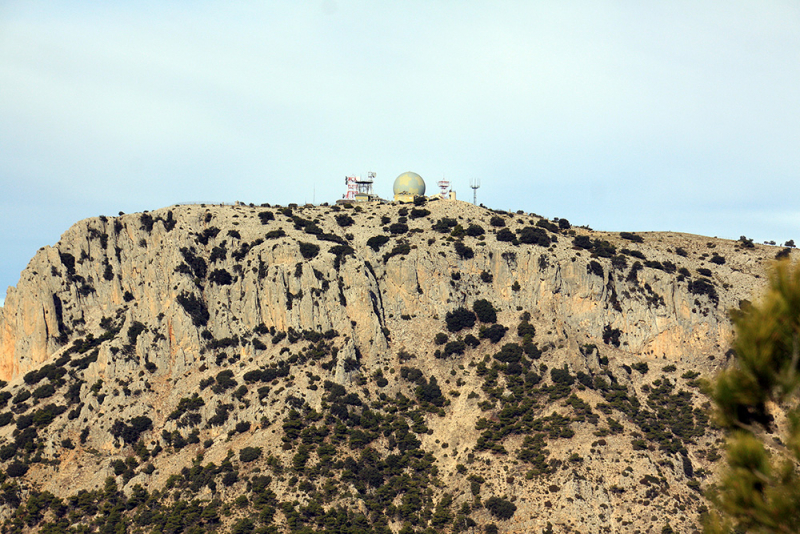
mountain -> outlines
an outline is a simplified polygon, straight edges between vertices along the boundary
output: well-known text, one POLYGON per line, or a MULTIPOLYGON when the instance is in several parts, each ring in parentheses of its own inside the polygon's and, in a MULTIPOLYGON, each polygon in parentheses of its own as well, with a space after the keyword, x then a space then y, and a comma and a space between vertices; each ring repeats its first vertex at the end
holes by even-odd
POLYGON ((708 505, 701 492, 714 481, 723 441, 699 384, 727 363, 732 332, 728 311, 746 305, 762 287, 775 247, 676 233, 601 233, 532 214, 495 211, 456 201, 430 201, 409 205, 367 203, 349 206, 190 205, 77 222, 55 246, 39 249, 0 309, 0 480, 0 512, 5 532, 432 532, 693 532, 708 505))

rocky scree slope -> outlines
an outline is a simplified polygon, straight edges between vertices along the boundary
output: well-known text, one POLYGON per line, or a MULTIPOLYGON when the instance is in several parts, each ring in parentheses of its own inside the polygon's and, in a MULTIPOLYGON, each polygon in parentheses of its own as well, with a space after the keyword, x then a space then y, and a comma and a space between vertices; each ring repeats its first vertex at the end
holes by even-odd
POLYGON ((754 297, 776 248, 682 234, 597 232, 530 214, 497 212, 461 202, 436 201, 414 206, 374 203, 354 207, 180 206, 139 214, 87 219, 71 227, 56 245, 39 250, 0 310, 0 459, 3 468, 0 501, 5 531, 252 532, 390 532, 529 531, 630 532, 693 531, 707 505, 700 491, 713 481, 722 439, 709 420, 710 406, 697 385, 727 361, 732 331, 727 311, 754 297))

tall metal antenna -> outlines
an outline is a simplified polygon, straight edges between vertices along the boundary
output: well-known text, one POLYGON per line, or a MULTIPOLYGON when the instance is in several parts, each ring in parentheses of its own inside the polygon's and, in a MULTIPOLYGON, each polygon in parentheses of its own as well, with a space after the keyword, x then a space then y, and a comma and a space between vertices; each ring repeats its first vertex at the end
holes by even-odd
POLYGON ((480 186, 480 178, 470 179, 470 188, 473 189, 473 204, 477 206, 477 190, 480 186))

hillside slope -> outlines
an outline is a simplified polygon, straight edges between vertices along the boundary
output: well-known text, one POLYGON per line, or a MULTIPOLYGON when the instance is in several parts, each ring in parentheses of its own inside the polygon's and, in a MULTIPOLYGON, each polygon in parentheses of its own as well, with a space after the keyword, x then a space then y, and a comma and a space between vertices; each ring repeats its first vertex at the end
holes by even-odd
POLYGON ((421 206, 366 204, 353 208, 325 207, 179 206, 141 214, 86 219, 69 228, 55 247, 44 247, 33 258, 0 311, 0 374, 7 382, 0 391, 0 458, 6 475, 0 494, 6 530, 170 532, 248 531, 410 532, 491 531, 660 532, 667 523, 678 532, 692 532, 706 504, 700 492, 712 479, 722 439, 709 422, 710 407, 697 382, 725 364, 732 331, 727 311, 756 295, 776 248, 682 234, 596 232, 526 214, 496 212, 461 202, 437 201, 421 206))

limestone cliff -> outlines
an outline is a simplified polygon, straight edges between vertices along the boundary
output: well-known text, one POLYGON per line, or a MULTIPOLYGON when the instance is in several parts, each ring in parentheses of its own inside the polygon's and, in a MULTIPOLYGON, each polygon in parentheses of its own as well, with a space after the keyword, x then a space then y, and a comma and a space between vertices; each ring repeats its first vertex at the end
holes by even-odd
MULTIPOLYGON (((695 381, 724 365, 732 333, 727 311, 755 295, 776 248, 682 234, 597 232, 529 214, 495 212, 460 202, 437 201, 418 207, 371 203, 347 209, 335 207, 176 206, 147 213, 87 219, 71 227, 55 246, 39 249, 0 309, 0 375, 6 382, 8 416, 1 415, 1 460, 25 468, 20 491, 46 490, 63 497, 107 484, 109 474, 124 494, 162 489, 175 475, 197 463, 197 454, 218 466, 230 461, 230 453, 258 446, 263 458, 236 466, 242 480, 250 467, 274 471, 269 484, 279 510, 262 528, 295 528, 294 508, 322 499, 323 514, 337 506, 365 516, 371 528, 451 531, 495 522, 501 530, 526 532, 556 525, 584 532, 643 532, 667 522, 685 529, 694 526, 704 505, 697 489, 711 479, 718 446, 713 428, 700 429, 705 403, 695 381), (373 502, 390 479, 389 459, 393 450, 430 454, 425 472, 429 504, 411 505, 407 487, 388 505, 373 502), (344 475, 296 464, 298 454, 334 463, 373 450, 381 484, 362 488, 344 475), (648 417, 661 401, 685 410, 692 430, 656 431, 648 417), (460 328, 445 318, 482 300, 488 300, 498 319, 460 328), (325 436, 298 442, 286 425, 297 412, 306 431, 322 418, 325 436), (417 447, 398 450, 397 412, 407 416, 417 447), (341 490, 323 499, 322 479, 330 475, 341 490), (340 386, 360 399, 348 404, 335 394, 340 386), (148 419, 131 443, 125 431, 148 419), (334 448, 336 431, 352 452, 334 448), (508 426, 509 410, 515 410, 522 422, 508 426), (19 442, 26 428, 38 429, 35 437, 19 442), (560 433, 546 430, 556 422, 571 429, 560 433), (534 436, 543 462, 531 458, 534 436), (416 395, 417 408, 398 407, 416 395), (508 503, 516 508, 509 517, 500 509, 508 503), (138 449, 138 460, 119 466, 138 449), (375 426, 362 423, 375 412, 375 426), (255 388, 263 371, 266 386, 255 388), (305 489, 294 484, 309 476, 305 489)), ((194 493, 202 502, 229 502, 246 490, 241 481, 203 486, 194 493)), ((221 529, 258 521, 252 498, 218 523, 221 529)), ((15 502, 4 499, 7 517, 15 502)))

